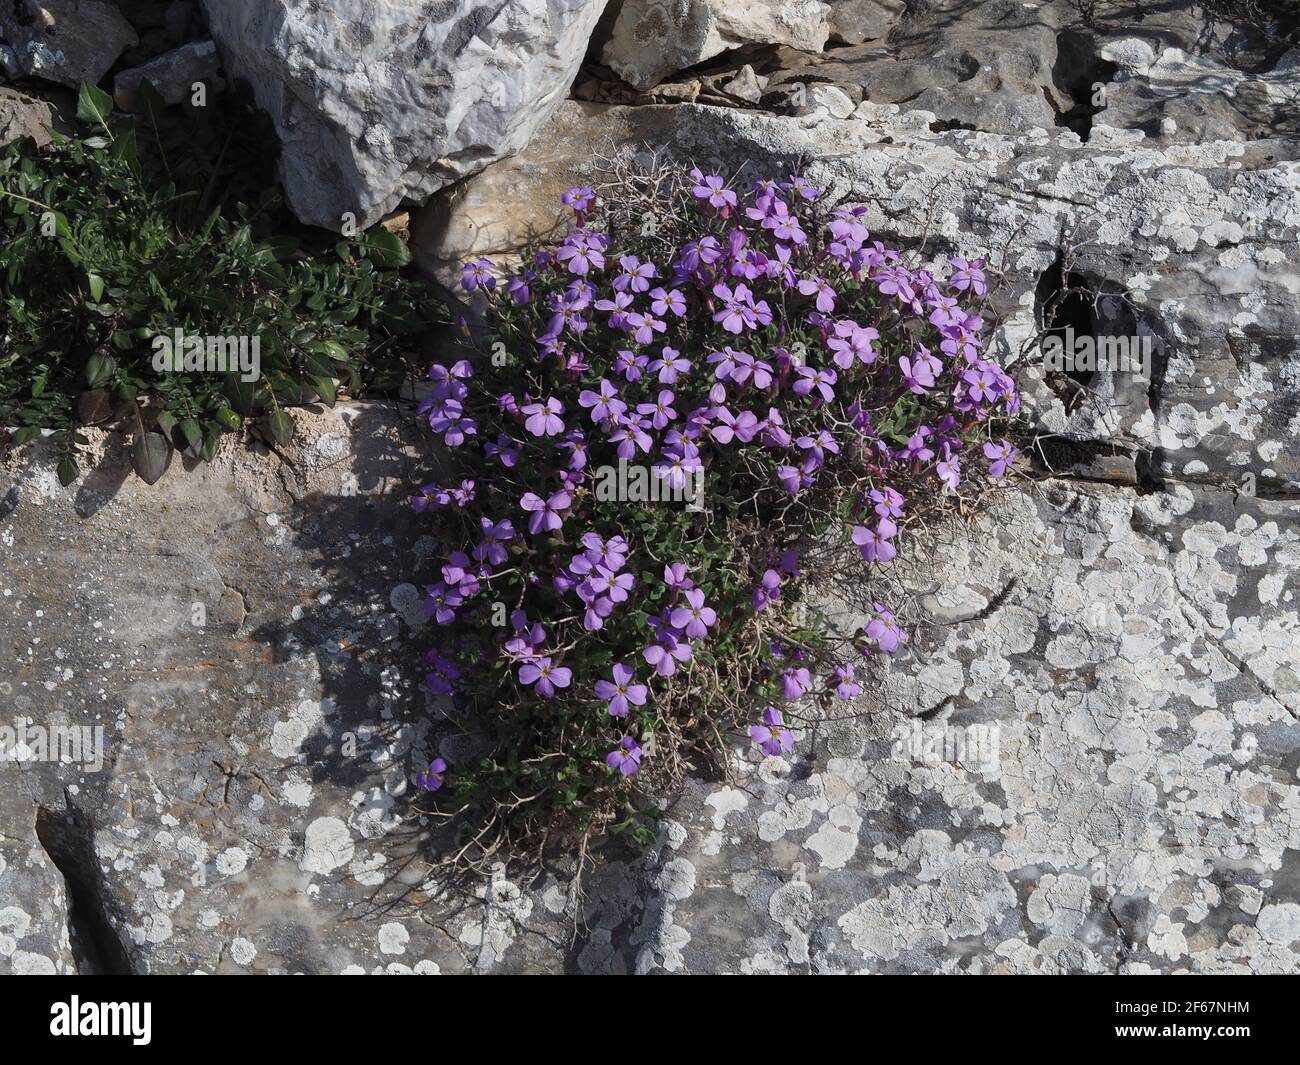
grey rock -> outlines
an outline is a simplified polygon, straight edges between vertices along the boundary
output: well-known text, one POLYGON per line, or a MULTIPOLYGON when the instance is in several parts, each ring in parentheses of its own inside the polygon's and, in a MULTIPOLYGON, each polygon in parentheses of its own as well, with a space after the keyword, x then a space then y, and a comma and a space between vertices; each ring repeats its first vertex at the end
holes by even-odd
MULTIPOLYGON (((658 842, 639 855, 605 847, 576 897, 563 862, 530 886, 499 869, 467 891, 424 872, 448 845, 426 826, 401 824, 411 771, 439 747, 439 710, 419 692, 421 640, 405 618, 422 563, 418 526, 396 498, 419 479, 399 415, 379 405, 300 415, 304 434, 291 459, 224 450, 211 468, 169 471, 158 492, 127 478, 120 456, 74 491, 59 489, 50 455, 3 466, 0 645, 16 648, 9 677, 18 711, 37 722, 102 721, 109 736, 103 772, 50 764, 28 770, 0 808, 0 833, 29 856, 36 809, 65 816, 39 850, 96 899, 129 967, 141 971, 1294 973, 1300 970, 1300 787, 1293 772, 1300 743, 1300 319, 1300 192, 1292 176, 1300 145, 1286 138, 1179 145, 1100 125, 1086 144, 1068 130, 934 132, 935 114, 863 102, 849 118, 776 116, 689 104, 635 107, 564 103, 524 153, 461 186, 478 231, 434 247, 518 249, 531 225, 550 230, 557 193, 593 167, 596 144, 642 153, 657 145, 712 171, 781 174, 798 164, 830 203, 863 202, 874 236, 931 257, 988 255, 1001 284, 991 294, 997 354, 1021 378, 1034 418, 1081 453, 1038 481, 1013 482, 979 521, 909 542, 894 571, 909 649, 865 687, 876 696, 803 737, 788 760, 734 751, 728 783, 693 778, 660 820, 658 842), (1118 370, 1096 373, 1077 407, 1034 363, 1045 290, 1065 271, 1096 293, 1090 328, 1154 337, 1157 371, 1148 382, 1118 370), (191 625, 194 602, 208 607, 203 632, 191 625)), ((48 867, 24 882, 0 880, 28 916, 25 936, 54 967, 81 964, 63 943, 67 913, 29 896, 58 881, 48 867)), ((862 587, 853 579, 817 597, 837 625, 860 623, 862 587)))
POLYGON ((361 226, 372 224, 406 198, 422 201, 435 191, 522 149, 568 91, 605 0, 548 0, 544 3, 446 2, 414 6, 401 2, 349 0, 334 5, 326 19, 306 0, 210 0, 204 7, 230 76, 247 80, 278 131, 282 147, 281 171, 290 206, 303 221, 339 231, 350 213, 361 226))
POLYGON ((55 125, 55 112, 49 103, 8 88, 0 87, 0 147, 22 137, 31 137, 41 146, 50 141, 49 129, 55 125))
POLYGON ((142 66, 121 71, 114 79, 114 99, 117 107, 125 112, 137 109, 136 92, 142 82, 148 80, 168 104, 177 104, 191 96, 195 85, 202 83, 213 93, 222 91, 226 85, 219 74, 220 62, 215 43, 209 40, 192 42, 170 51, 142 66))
POLYGON ((818 52, 825 44, 829 35, 828 6, 820 0, 623 0, 608 41, 601 52, 601 61, 636 89, 646 91, 671 75, 735 47, 751 44, 782 44, 818 52))
POLYGON ((1115 80, 1105 90, 1106 105, 1094 121, 1119 128, 1142 129, 1166 139, 1195 144, 1206 140, 1243 140, 1262 135, 1300 132, 1300 49, 1293 49, 1282 56, 1272 69, 1259 73, 1244 72, 1209 57, 1188 53, 1177 47, 1166 47, 1158 53, 1141 38, 1123 38, 1105 42, 1099 53, 1118 68, 1115 80))
POLYGON ((746 63, 736 75, 724 83, 722 87, 727 93, 742 100, 753 103, 758 103, 761 99, 766 79, 760 80, 751 66, 746 63))
POLYGON ((831 29, 830 38, 834 42, 850 45, 856 45, 885 38, 900 21, 907 7, 906 0, 828 0, 830 8, 829 20, 831 29))
POLYGON ((83 82, 97 83, 123 52, 138 42, 136 32, 114 4, 105 0, 15 0, 0 7, 0 36, 12 46, 19 69, 23 74, 73 87, 83 82))

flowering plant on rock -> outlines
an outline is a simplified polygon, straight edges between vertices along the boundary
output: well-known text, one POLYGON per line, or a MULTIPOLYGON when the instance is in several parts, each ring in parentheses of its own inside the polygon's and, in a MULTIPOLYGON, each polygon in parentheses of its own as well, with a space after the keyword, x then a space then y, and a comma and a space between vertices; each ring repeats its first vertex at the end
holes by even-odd
POLYGON ((429 687, 463 735, 420 780, 446 817, 462 816, 477 853, 547 837, 560 823, 586 833, 640 826, 636 810, 703 758, 724 765, 728 735, 749 735, 756 757, 782 757, 792 749, 801 716, 824 700, 853 700, 863 692, 862 658, 897 653, 907 635, 882 600, 847 637, 798 608, 801 593, 815 582, 826 543, 856 552, 866 585, 892 561, 911 521, 980 493, 1016 459, 1005 429, 1020 407, 1013 381, 984 353, 979 303, 988 286, 982 260, 953 259, 945 277, 914 267, 868 233, 860 206, 820 210, 819 191, 797 176, 735 189, 722 177, 691 170, 650 225, 629 224, 628 212, 586 187, 564 193, 573 231, 511 273, 481 259, 464 265, 462 286, 484 302, 486 326, 469 351, 431 367, 432 390, 421 408, 439 442, 436 478, 413 498, 438 543, 440 571, 426 591, 435 644, 426 654, 429 687))

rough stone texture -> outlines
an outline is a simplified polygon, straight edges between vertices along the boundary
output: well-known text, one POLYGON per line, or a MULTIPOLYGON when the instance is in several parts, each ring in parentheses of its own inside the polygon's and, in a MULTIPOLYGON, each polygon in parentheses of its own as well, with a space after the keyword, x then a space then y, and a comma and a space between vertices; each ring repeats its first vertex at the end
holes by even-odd
MULTIPOLYGON (((108 767, 97 775, 69 766, 12 767, 0 816, 0 954, 15 971, 85 968, 186 972, 1276 972, 1300 971, 1300 785, 1300 675, 1300 506, 1178 484, 1159 494, 1055 479, 1008 493, 976 529, 944 531, 940 575, 925 543, 900 561, 913 642, 876 697, 804 736, 789 760, 735 752, 732 784, 694 780, 662 815, 659 844, 636 856, 611 848, 585 878, 581 905, 555 872, 527 885, 499 870, 490 880, 454 889, 428 873, 427 859, 443 852, 408 819, 406 781, 424 750, 428 710, 418 695, 419 595, 406 583, 421 546, 400 504, 375 494, 408 482, 398 425, 383 408, 341 409, 338 415, 307 418, 292 468, 271 457, 223 454, 212 472, 168 472, 165 495, 125 479, 115 464, 78 492, 61 491, 41 460, 18 468, 0 527, 7 551, 3 642, 17 666, 2 682, 15 710, 35 722, 80 721, 89 709, 108 729, 108 767), (966 763, 912 755, 897 730, 924 709, 927 729, 996 725, 999 757, 966 763), (69 947, 55 858, 121 955, 83 957, 69 947), (192 602, 209 604, 205 629, 192 626, 192 602), (576 904, 583 915, 575 948, 567 947, 576 904), (35 842, 37 819, 63 826, 35 842)), ((858 608, 829 593, 837 619, 858 608)))
POLYGON ((1176 46, 1157 52, 1143 38, 1133 37, 1104 41, 1098 53, 1118 68, 1115 86, 1107 88, 1105 109, 1098 115, 1096 121, 1122 128, 1137 128, 1165 139, 1193 143, 1208 139, 1232 138, 1258 130, 1294 134, 1300 131, 1300 50, 1294 48, 1281 57, 1272 69, 1259 73, 1244 72, 1209 57, 1190 55, 1176 46))
POLYGON ((1052 77, 1057 58, 1057 23, 1052 8, 1029 7, 1014 0, 995 0, 973 5, 954 0, 910 10, 890 34, 889 40, 840 49, 810 59, 809 67, 797 67, 773 79, 773 85, 787 80, 834 81, 857 102, 866 98, 877 104, 905 103, 908 108, 934 112, 940 121, 1006 134, 1055 125, 1056 113, 1070 106, 1052 77))
MULTIPOLYGON (((0 790, 0 975, 43 975, 76 972, 78 968, 68 933, 69 900, 64 878, 37 838, 34 812, 28 797, 12 787, 8 778, 12 768, 0 761, 0 777, 5 784, 0 790)), ((0 687, 10 688, 8 679, 0 687)))
POLYGON ((135 30, 110 0, 14 0, 0 6, 0 38, 8 42, 14 51, 19 69, 24 74, 74 87, 84 81, 97 83, 123 52, 139 42, 135 30))
POLYGON ((861 715, 825 725, 788 760, 736 754, 733 785, 693 783, 665 814, 660 846, 638 861, 608 863, 588 885, 590 934, 576 961, 583 971, 754 972, 1300 972, 1300 793, 1295 770, 1300 743, 1295 662, 1300 659, 1295 606, 1300 585, 1300 507, 1178 488, 1153 496, 1056 480, 1008 498, 970 533, 944 537, 944 572, 937 575, 925 545, 903 565, 917 633, 909 658, 887 675, 884 695, 853 709, 861 715), (964 764, 947 757, 913 757, 899 726, 919 710, 930 710, 924 729, 996 726, 998 757, 964 764), (1206 594, 1210 572, 1224 577, 1206 594))
POLYGON ((853 45, 885 38, 898 23, 907 7, 906 0, 829 0, 830 38, 832 42, 853 45))
POLYGON ((820 0, 623 0, 609 40, 601 53, 601 61, 636 89, 648 90, 669 75, 713 57, 729 49, 749 44, 783 44, 816 52, 824 46, 829 36, 828 6, 820 0))
MULTIPOLYGON (((664 146, 709 168, 778 175, 798 164, 832 201, 865 201, 876 236, 912 247, 926 233, 928 257, 987 254, 999 275, 997 349, 1021 377, 1037 418, 1069 444, 1054 476, 1017 482, 974 527, 936 530, 937 543, 914 541, 893 568, 912 645, 847 716, 805 729, 791 758, 762 760, 738 747, 729 782, 693 779, 662 813, 658 843, 640 855, 606 847, 576 893, 561 864, 530 884, 501 868, 486 882, 450 885, 428 870, 447 843, 426 833, 408 804, 410 771, 429 755, 437 710, 420 693, 419 577, 429 545, 399 497, 419 480, 405 418, 382 406, 299 415, 303 436, 288 459, 226 449, 211 468, 172 471, 152 490, 129 478, 118 455, 74 490, 59 489, 48 456, 11 460, 0 480, 0 694, 33 723, 103 722, 109 737, 105 771, 0 764, 0 956, 10 968, 342 972, 1300 972, 1300 144, 1279 136, 1180 144, 1097 123, 1088 141, 1055 125, 1012 135, 944 128, 933 110, 861 102, 851 118, 789 118, 689 104, 635 108, 565 103, 523 156, 466 184, 459 208, 476 215, 443 249, 509 251, 553 219, 557 192, 590 169, 594 143, 664 146), (1157 356, 1152 380, 1098 372, 1079 406, 1027 358, 1053 277, 1065 271, 1101 295, 1090 327, 1152 336, 1157 356), (917 757, 898 729, 997 728, 997 758, 917 757), (69 929, 67 893, 86 901, 69 929)), ((861 609, 854 588, 826 589, 823 603, 846 625, 861 609)))
POLYGON ((0 147, 22 137, 30 137, 42 146, 50 141, 49 130, 55 124, 55 111, 46 101, 32 97, 8 88, 0 87, 0 147))
POLYGON ((423 200, 439 189, 523 148, 568 90, 605 0, 431 2, 415 5, 395 0, 345 0, 324 13, 310 0, 215 0, 204 5, 228 72, 251 83, 260 106, 270 114, 282 142, 282 175, 290 205, 303 221, 339 231, 348 212, 363 226, 376 221, 407 197, 423 200))
POLYGON ((226 84, 219 75, 220 62, 215 43, 209 40, 192 42, 170 51, 143 65, 125 70, 115 76, 113 93, 116 106, 122 110, 129 111, 137 109, 135 95, 141 83, 147 79, 170 106, 191 98, 195 84, 204 83, 211 92, 220 92, 226 84))

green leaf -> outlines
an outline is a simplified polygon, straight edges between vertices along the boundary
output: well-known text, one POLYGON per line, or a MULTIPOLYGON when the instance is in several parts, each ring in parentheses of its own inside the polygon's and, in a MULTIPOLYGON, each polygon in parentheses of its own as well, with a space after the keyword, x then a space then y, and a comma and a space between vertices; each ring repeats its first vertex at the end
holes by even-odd
POLYGON ((170 464, 172 453, 171 445, 163 434, 155 431, 147 431, 143 433, 137 432, 131 448, 131 463, 137 475, 149 485, 155 484, 162 476, 170 464))
POLYGON ((242 380, 236 374, 227 374, 224 382, 222 391, 235 412, 246 417, 253 414, 258 386, 256 382, 247 382, 242 380))
POLYGON ((99 302, 102 298, 105 286, 104 281, 100 276, 94 273, 87 273, 87 283, 92 301, 99 302))
POLYGON ((78 468, 76 463, 71 457, 65 457, 58 464, 56 471, 59 481, 62 486, 66 487, 76 480, 78 476, 78 468))
POLYGON ((88 386, 92 389, 96 389, 107 383, 117 369, 117 362, 111 355, 95 353, 87 360, 85 374, 88 386))
POLYGON ((192 418, 187 418, 180 421, 179 429, 185 440, 186 447, 193 447, 201 443, 202 439, 202 431, 198 422, 192 418))
POLYGON ((337 398, 337 389, 334 381, 331 377, 318 375, 309 378, 310 383, 321 400, 330 408, 334 408, 337 398))
POLYGON ((367 231, 360 243, 361 247, 367 251, 372 259, 381 267, 392 268, 404 266, 411 261, 411 254, 407 246, 399 237, 380 226, 376 226, 367 231))
POLYGON ((135 89, 134 96, 134 102, 136 109, 147 116, 156 131, 160 119, 166 107, 166 100, 148 78, 143 78, 135 89))
POLYGON ((216 421, 222 428, 233 431, 238 429, 242 423, 242 419, 240 415, 230 407, 226 406, 222 406, 216 410, 214 417, 216 421))
POLYGON ((268 416, 267 427, 271 436, 278 445, 285 446, 293 439, 294 425, 292 418, 281 409, 277 409, 268 416))
POLYGON ((113 109, 113 102, 110 95, 92 84, 83 82, 80 87, 78 98, 77 117, 83 122, 97 124, 108 130, 107 120, 113 109))

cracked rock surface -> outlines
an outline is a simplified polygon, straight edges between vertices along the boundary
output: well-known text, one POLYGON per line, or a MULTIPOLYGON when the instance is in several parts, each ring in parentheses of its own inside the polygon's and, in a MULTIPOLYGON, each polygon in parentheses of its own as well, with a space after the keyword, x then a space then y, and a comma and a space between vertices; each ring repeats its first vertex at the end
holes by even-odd
POLYGON ((302 221, 339 231, 349 213, 358 226, 368 226, 407 197, 422 199, 493 161, 520 150, 566 93, 606 0, 565 0, 486 2, 479 0, 380 0, 340 0, 327 9, 309 0, 204 0, 210 27, 231 76, 249 81, 260 106, 271 116, 282 143, 281 171, 288 202, 302 221))
MULTIPOLYGON (((559 191, 590 176, 594 144, 659 146, 710 169, 780 175, 796 165, 834 201, 865 202, 874 235, 935 259, 986 254, 998 278, 996 351, 1019 376, 1039 424, 1056 438, 1050 469, 1017 481, 977 523, 914 541, 892 568, 911 645, 848 712, 804 730, 792 756, 760 762, 749 748, 734 751, 730 781, 694 778, 661 811, 657 844, 638 854, 607 845, 577 888, 564 864, 531 881, 503 867, 479 882, 448 882, 432 867, 450 848, 412 810, 409 779, 439 749, 436 708, 422 694, 420 577, 431 547, 404 501, 423 468, 421 431, 408 410, 367 404, 297 415, 300 435, 284 457, 229 448, 210 466, 171 470, 154 490, 130 477, 119 446, 96 435, 105 461, 82 485, 64 491, 40 450, 0 467, 0 695, 24 725, 102 726, 104 764, 0 763, 0 971, 437 973, 504 972, 1294 973, 1300 970, 1300 156, 1276 103, 1290 85, 1285 56, 1232 54, 1216 35, 1194 56, 1177 4, 1136 28, 1066 35, 1056 3, 1039 5, 1022 56, 996 49, 995 4, 948 41, 973 55, 942 67, 973 94, 882 101, 872 85, 882 59, 935 73, 947 59, 916 42, 965 5, 869 3, 830 4, 834 49, 815 65, 784 54, 779 67, 834 82, 797 117, 758 109, 789 78, 754 61, 743 106, 560 104, 522 153, 491 166, 416 219, 418 252, 432 271, 469 254, 507 255, 553 224, 559 191), (1080 329, 1150 338, 1151 373, 1096 372, 1081 390, 1042 372, 1028 357, 1054 292, 1068 281, 1094 296, 1080 329), (1107 112, 1084 115, 1059 78, 1061 54, 1104 59, 1107 112), (1007 105, 984 108, 986 87, 1007 105)), ((292 155, 331 137, 306 110, 282 129, 292 155)), ((851 625, 862 588, 826 588, 821 603, 851 625)), ((353 188, 395 188, 397 149, 353 188)), ((289 24, 266 33, 287 49, 289 24)), ((346 108, 329 120, 354 133, 346 108)))

